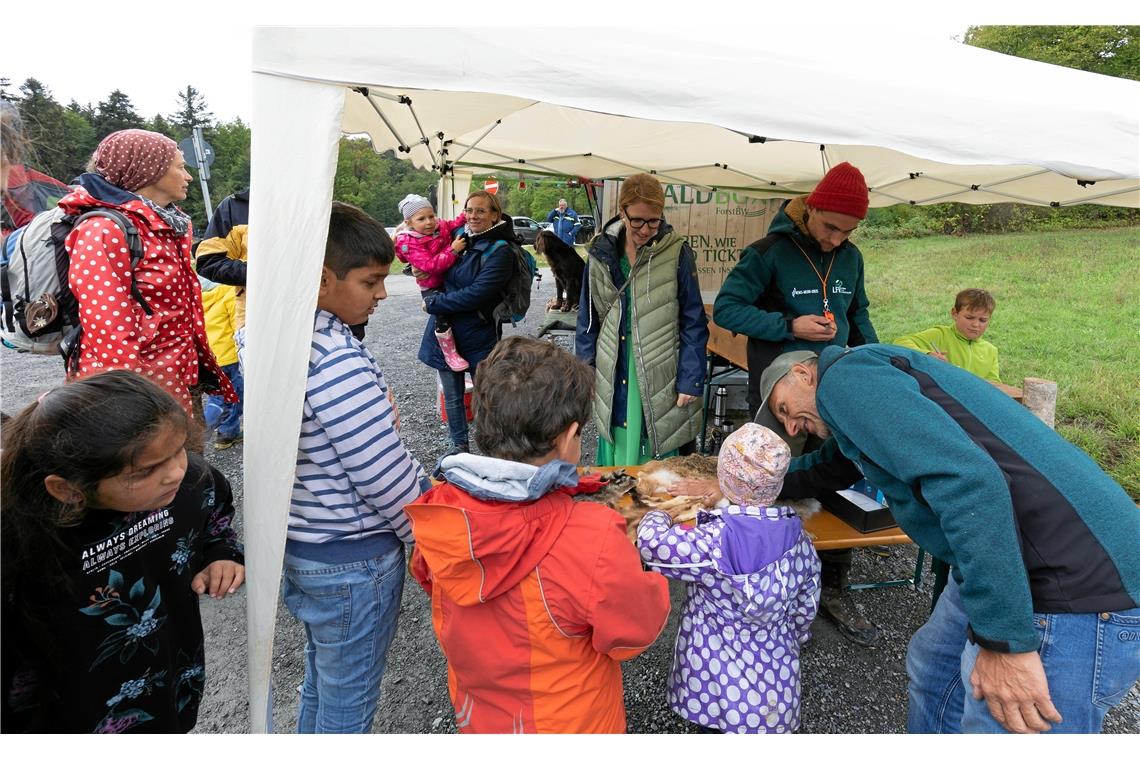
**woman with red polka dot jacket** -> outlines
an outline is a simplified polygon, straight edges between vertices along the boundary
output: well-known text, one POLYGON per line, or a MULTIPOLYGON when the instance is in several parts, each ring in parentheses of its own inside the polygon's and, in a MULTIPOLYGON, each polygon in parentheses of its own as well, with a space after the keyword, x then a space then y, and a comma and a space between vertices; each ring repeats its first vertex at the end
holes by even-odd
POLYGON ((78 304, 82 332, 75 361, 69 367, 69 377, 78 378, 114 369, 133 370, 149 377, 175 397, 189 414, 194 414, 191 389, 223 394, 227 402, 239 400, 209 347, 205 329, 200 287, 191 259, 191 219, 173 204, 185 199, 191 175, 187 172, 184 157, 173 140, 156 132, 128 128, 104 137, 72 192, 58 203, 67 213, 77 215, 93 209, 112 208, 127 216, 137 227, 145 253, 132 272, 129 251, 123 230, 109 218, 94 217, 77 224, 64 241, 70 258, 69 286, 78 304), (152 313, 148 314, 132 294, 132 281, 152 313))

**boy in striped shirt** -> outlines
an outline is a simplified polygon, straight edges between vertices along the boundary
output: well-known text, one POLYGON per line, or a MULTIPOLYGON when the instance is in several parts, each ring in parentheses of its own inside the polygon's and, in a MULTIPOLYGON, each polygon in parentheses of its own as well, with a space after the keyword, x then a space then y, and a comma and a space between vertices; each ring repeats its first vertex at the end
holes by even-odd
POLYGON ((370 733, 388 649, 394 636, 404 579, 404 554, 414 541, 404 507, 430 486, 423 469, 404 447, 398 436, 398 418, 386 381, 374 357, 350 331, 349 325, 364 323, 387 294, 384 285, 394 254, 393 245, 382 225, 354 206, 333 202, 316 311, 284 563, 283 596, 288 609, 305 627, 307 640, 305 670, 297 728, 299 733, 370 733))

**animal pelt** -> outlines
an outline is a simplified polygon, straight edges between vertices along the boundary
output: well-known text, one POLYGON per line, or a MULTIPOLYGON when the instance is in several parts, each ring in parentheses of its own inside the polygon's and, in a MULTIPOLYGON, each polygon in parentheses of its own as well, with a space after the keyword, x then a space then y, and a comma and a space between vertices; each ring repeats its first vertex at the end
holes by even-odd
MULTIPOLYGON (((600 491, 576 495, 573 499, 604 503, 622 515, 627 523, 627 533, 631 541, 636 541, 637 527, 642 517, 650 510, 663 510, 677 523, 695 520, 699 509, 720 508, 729 504, 722 496, 716 503, 709 503, 699 496, 675 496, 669 493, 669 487, 682 480, 688 479, 709 481, 709 493, 717 490, 716 457, 695 454, 658 461, 654 460, 640 466, 636 480, 620 468, 602 477, 606 484, 600 491)), ((821 509, 820 503, 814 499, 777 500, 776 505, 792 507, 804 522, 821 509)))
MULTIPOLYGON (((670 489, 680 481, 689 479, 710 481, 710 492, 716 488, 717 474, 717 457, 693 454, 687 456, 651 461, 641 466, 636 491, 637 499, 645 506, 666 511, 677 523, 695 519, 697 510, 704 508, 721 508, 729 504, 723 497, 714 503, 698 496, 673 496, 670 489)), ((804 522, 822 508, 818 499, 778 499, 774 505, 791 507, 804 522)))
POLYGON ((787 506, 792 508, 800 519, 805 522, 822 509, 822 504, 817 499, 811 498, 804 498, 802 499, 778 499, 772 506, 787 506))
POLYGON ((671 486, 684 479, 717 480, 717 457, 698 454, 689 455, 672 457, 664 460, 652 460, 640 466, 637 488, 638 497, 649 497, 661 494, 668 494, 671 486))
MULTIPOLYGON (((633 490, 637 481, 623 469, 617 469, 602 476, 603 486, 601 490, 579 494, 572 498, 576 501, 587 501, 603 503, 613 508, 617 508, 618 502, 622 500, 623 496, 633 490)), ((584 475, 593 474, 590 469, 583 471, 584 475)))
POLYGON ((535 250, 546 258, 555 276, 556 292, 554 303, 552 307, 548 305, 548 309, 569 312, 578 308, 585 263, 574 247, 566 244, 553 233, 548 230, 544 230, 538 234, 535 243, 535 250))

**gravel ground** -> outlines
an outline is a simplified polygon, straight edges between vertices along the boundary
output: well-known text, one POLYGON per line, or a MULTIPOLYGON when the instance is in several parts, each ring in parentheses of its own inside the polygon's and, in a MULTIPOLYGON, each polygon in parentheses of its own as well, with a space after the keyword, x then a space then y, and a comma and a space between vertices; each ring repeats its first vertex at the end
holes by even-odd
MULTIPOLYGON (((803 680, 802 733, 897 733, 905 731, 906 701, 905 646, 911 635, 927 618, 930 601, 929 559, 919 589, 903 586, 851 592, 860 608, 881 630, 876 645, 866 649, 847 642, 827 621, 817 620, 802 654, 803 680)), ((434 638, 427 596, 409 577, 405 585, 398 631, 389 655, 374 732, 379 733, 454 733, 455 727, 446 687, 446 665, 434 638)), ((446 432, 436 412, 436 374, 415 359, 425 319, 412 277, 389 277, 389 297, 368 329, 366 343, 377 357, 395 391, 402 418, 402 439, 413 454, 428 467, 446 450, 446 432)), ((249 731, 244 591, 225 601, 203 600, 208 677, 195 733, 240 733, 249 731)), ((686 733, 691 729, 667 707, 665 687, 684 587, 671 583, 674 613, 661 637, 645 654, 623 665, 629 730, 636 733, 686 733)), ((303 666, 304 633, 281 605, 278 615, 273 676, 275 729, 280 732, 294 731, 303 666)), ((62 380, 59 358, 23 355, 1 350, 3 410, 13 413, 62 380)), ((868 551, 856 551, 851 582, 867 582, 911 576, 915 563, 915 546, 887 547, 885 557, 868 551)), ((1138 684, 1106 718, 1106 733, 1140 733, 1140 688, 1138 684)), ((242 477, 241 446, 207 455, 231 480, 241 514, 242 477)), ((540 323, 542 305, 553 293, 553 278, 548 273, 533 296, 532 316, 520 327, 521 334, 536 334, 540 323)), ((582 462, 592 462, 596 431, 587 428, 582 462)))

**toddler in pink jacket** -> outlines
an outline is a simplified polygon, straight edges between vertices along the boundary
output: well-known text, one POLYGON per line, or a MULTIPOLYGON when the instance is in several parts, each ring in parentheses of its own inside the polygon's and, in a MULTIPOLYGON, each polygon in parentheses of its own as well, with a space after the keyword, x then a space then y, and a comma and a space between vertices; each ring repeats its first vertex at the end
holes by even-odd
MULTIPOLYGON (((465 237, 452 238, 454 232, 465 225, 466 220, 463 214, 453 221, 438 219, 430 202, 422 196, 409 194, 397 205, 405 220, 397 232, 394 241, 397 259, 411 266, 423 296, 442 292, 444 272, 458 260, 456 254, 464 250, 467 242, 465 237)), ((436 315, 435 334, 446 362, 451 370, 460 372, 468 369, 469 364, 457 351, 449 320, 445 315, 436 315)))

